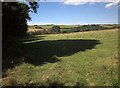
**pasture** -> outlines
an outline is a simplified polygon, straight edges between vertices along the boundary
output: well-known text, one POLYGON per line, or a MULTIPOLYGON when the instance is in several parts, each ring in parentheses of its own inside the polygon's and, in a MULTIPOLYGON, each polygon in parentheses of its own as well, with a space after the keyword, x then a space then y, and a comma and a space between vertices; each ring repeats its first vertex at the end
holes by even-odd
POLYGON ((3 86, 10 85, 14 86, 19 85, 25 85, 46 86, 117 86, 118 84, 118 29, 112 29, 110 30, 93 31, 85 32, 69 33, 61 34, 57 34, 37 35, 33 36, 24 38, 25 39, 18 39, 16 40, 16 44, 12 43, 8 43, 12 45, 10 47, 8 46, 5 51, 5 55, 3 54, 4 59, 3 62, 3 67, 6 69, 3 74, 3 86))

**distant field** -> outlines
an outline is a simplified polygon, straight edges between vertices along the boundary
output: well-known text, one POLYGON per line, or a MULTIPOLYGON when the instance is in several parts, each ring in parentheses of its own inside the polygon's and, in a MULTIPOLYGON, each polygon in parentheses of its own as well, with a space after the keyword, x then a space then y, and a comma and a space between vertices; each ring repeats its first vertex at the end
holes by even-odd
MULTIPOLYGON (((35 32, 36 31, 44 30, 45 28, 47 30, 53 27, 54 25, 37 25, 37 26, 30 26, 28 27, 29 30, 28 30, 28 32, 35 32), (41 27, 40 29, 39 27, 41 27), (36 27, 38 27, 36 28, 36 27), (42 29, 41 28, 42 28, 42 29)), ((75 25, 59 25, 61 29, 61 32, 62 30, 69 30, 69 28, 77 27, 75 25)))
POLYGON ((4 73, 6 76, 3 80, 3 85, 34 85, 41 86, 39 85, 46 86, 98 86, 117 86, 118 84, 118 29, 114 29, 112 30, 91 31, 87 32, 81 32, 65 34, 56 34, 38 35, 30 37, 28 37, 20 41, 24 41, 23 42, 13 46, 14 47, 9 47, 4 58, 8 58, 8 61, 5 65, 3 60, 3 64, 7 67, 8 63, 9 65, 9 60, 13 60, 10 64, 15 66, 11 69, 9 69, 4 73), (20 63, 16 65, 16 61, 20 61, 20 63))
MULTIPOLYGON (((55 25, 38 25, 36 26, 30 25, 29 28, 41 27, 45 29, 53 28, 51 27, 55 25)), ((61 27, 59 28, 69 28, 76 27, 76 25, 57 25, 61 27)))
MULTIPOLYGON (((51 27, 55 25, 29 25, 30 30, 31 29, 34 29, 36 27, 43 27, 41 28, 46 29, 53 28, 51 27)), ((69 28, 67 29, 71 28, 81 26, 83 25, 57 25, 60 26, 61 29, 65 28, 69 28)), ((109 25, 111 24, 107 25, 108 24, 104 25, 106 24, 100 26, 104 27, 111 28, 115 26, 117 26, 117 24, 115 25, 109 25)))
MULTIPOLYGON (((90 30, 88 31, 95 30, 101 30, 110 29, 114 29, 118 27, 117 24, 111 24, 113 25, 107 24, 105 24, 101 25, 103 24, 99 25, 95 24, 97 25, 94 24, 90 24, 92 25, 58 25, 60 28, 61 33, 65 33, 76 32, 88 30, 86 31, 90 30)), ((50 29, 54 26, 56 25, 29 25, 28 30, 29 28, 28 32, 33 32, 41 30, 41 31, 44 30, 47 32, 49 32, 49 28, 50 29)), ((42 34, 44 33, 43 31, 42 34)))
POLYGON ((44 30, 42 29, 41 29, 29 28, 28 32, 36 32, 34 31, 44 30))

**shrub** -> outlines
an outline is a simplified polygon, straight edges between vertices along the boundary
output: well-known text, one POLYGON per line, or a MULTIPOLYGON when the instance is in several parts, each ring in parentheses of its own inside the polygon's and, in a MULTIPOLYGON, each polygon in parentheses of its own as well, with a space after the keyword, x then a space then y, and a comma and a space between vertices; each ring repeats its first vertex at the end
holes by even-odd
POLYGON ((80 31, 80 27, 75 27, 71 30, 74 32, 79 32, 80 31))
POLYGON ((60 27, 58 26, 53 26, 50 30, 51 33, 60 33, 60 27))
POLYGON ((34 27, 37 29, 44 29, 42 27, 38 26, 34 27))

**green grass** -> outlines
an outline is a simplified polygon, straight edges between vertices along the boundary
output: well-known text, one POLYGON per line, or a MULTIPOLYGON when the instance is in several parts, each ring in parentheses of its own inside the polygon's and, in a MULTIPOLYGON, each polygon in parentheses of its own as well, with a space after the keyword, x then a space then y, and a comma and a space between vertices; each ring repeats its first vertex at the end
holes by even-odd
POLYGON ((3 85, 35 85, 40 86, 38 85, 47 86, 99 86, 113 86, 118 85, 118 30, 113 29, 115 30, 107 30, 97 31, 83 32, 64 34, 57 34, 39 35, 27 38, 21 41, 24 41, 13 46, 15 47, 7 47, 7 50, 5 51, 5 55, 3 54, 4 59, 3 60, 3 67, 5 68, 9 68, 9 69, 5 71, 4 76, 5 74, 5 78, 3 78, 3 85))

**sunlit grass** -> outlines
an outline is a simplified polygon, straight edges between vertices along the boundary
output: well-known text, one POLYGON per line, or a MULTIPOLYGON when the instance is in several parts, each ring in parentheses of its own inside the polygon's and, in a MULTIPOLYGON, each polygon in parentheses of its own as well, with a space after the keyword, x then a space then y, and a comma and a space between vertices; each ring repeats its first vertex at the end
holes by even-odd
MULTIPOLYGON (((29 63, 24 62, 24 59, 22 63, 22 64, 16 66, 12 69, 8 69, 6 72, 7 77, 3 78, 3 84, 6 85, 42 85, 47 86, 51 85, 70 86, 96 86, 114 86, 118 84, 118 30, 116 29, 113 30, 94 31, 86 32, 82 32, 66 34, 52 34, 35 36, 37 39, 38 40, 26 41, 22 44, 28 44, 35 43, 40 41, 57 40, 87 40, 99 40, 100 44, 98 44, 94 47, 90 49, 86 49, 85 51, 79 51, 69 55, 61 56, 54 55, 53 57, 58 59, 61 61, 55 61, 57 62, 51 63, 46 61, 44 64, 40 65, 35 65, 28 62, 29 63), (43 37, 41 40, 41 36, 43 37)), ((56 43, 55 43, 56 47, 60 47, 56 45, 58 44, 56 43)), ((46 47, 44 50, 50 49, 46 47)), ((32 57, 32 54, 34 54, 34 50, 33 52, 30 56, 32 57)), ((39 49, 38 54, 43 52, 39 52, 39 49)), ((83 46, 82 44, 81 48, 83 46)), ((77 47, 80 48, 80 46, 77 47)), ((37 48, 38 47, 34 48, 37 49, 37 48)), ((53 46, 48 46, 51 47, 53 46)))

